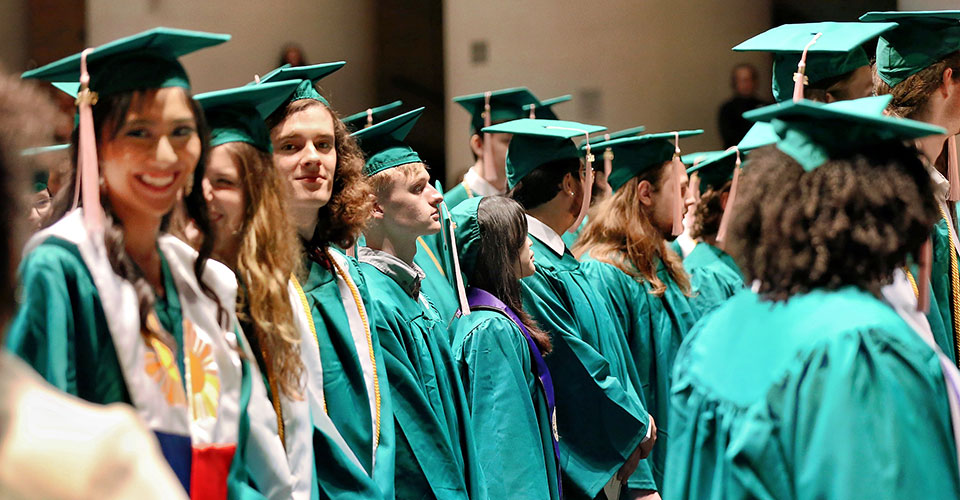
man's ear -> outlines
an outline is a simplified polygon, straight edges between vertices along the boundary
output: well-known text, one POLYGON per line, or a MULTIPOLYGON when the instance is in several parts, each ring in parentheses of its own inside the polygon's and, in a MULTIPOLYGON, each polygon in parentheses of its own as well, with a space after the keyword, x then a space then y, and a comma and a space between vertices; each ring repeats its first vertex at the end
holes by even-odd
POLYGON ((647 180, 641 180, 637 185, 637 197, 641 204, 648 207, 652 206, 654 202, 653 196, 654 192, 653 185, 647 180))
POLYGON ((577 193, 580 187, 578 180, 576 180, 574 176, 576 174, 568 173, 564 175, 561 185, 562 193, 559 193, 563 196, 574 197, 577 193))
POLYGON ((726 209, 728 199, 730 192, 729 190, 722 193, 720 198, 721 202, 721 209, 724 210, 726 209))
POLYGON ((482 158, 483 150, 483 139, 481 135, 477 134, 472 134, 469 141, 470 147, 473 153, 478 159, 482 158))
POLYGON ((384 216, 384 212, 382 207, 374 195, 372 211, 371 214, 373 219, 382 220, 384 216))

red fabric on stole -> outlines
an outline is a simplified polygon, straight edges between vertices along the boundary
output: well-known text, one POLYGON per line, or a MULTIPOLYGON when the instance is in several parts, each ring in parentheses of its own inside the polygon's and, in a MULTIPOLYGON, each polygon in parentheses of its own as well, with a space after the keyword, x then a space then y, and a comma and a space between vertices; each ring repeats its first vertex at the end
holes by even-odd
POLYGON ((227 496, 227 481, 231 466, 236 450, 236 444, 216 444, 193 448, 190 493, 191 500, 225 500, 227 496))

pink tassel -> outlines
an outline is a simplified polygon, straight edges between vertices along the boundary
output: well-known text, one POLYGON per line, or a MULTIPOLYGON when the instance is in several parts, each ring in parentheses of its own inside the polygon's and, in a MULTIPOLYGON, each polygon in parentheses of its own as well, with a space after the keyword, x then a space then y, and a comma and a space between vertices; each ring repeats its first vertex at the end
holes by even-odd
MULTIPOLYGON (((718 231, 717 242, 722 243, 725 239, 728 228, 733 215, 741 168, 741 160, 738 149, 734 146, 726 150, 735 149, 737 155, 733 177, 729 194, 727 201, 718 231)), ((721 245, 722 249, 725 245, 721 245)))
POLYGON ((683 165, 680 159, 679 136, 679 132, 674 132, 675 136, 675 151, 672 161, 673 165, 674 187, 673 223, 672 230, 673 236, 679 236, 683 231, 683 222, 685 201, 682 196, 681 185, 684 169, 683 165))
POLYGON ((90 78, 86 62, 87 56, 95 49, 87 48, 81 53, 80 70, 81 74, 80 79, 81 88, 76 101, 79 108, 78 174, 77 185, 79 190, 75 194, 74 209, 77 205, 78 197, 82 197, 84 222, 89 232, 98 233, 103 231, 103 211, 100 200, 99 169, 92 112, 92 106, 96 104, 97 94, 89 89, 90 78))
MULTIPOLYGON (((609 178, 609 176, 612 171, 612 162, 614 158, 614 154, 611 147, 610 149, 609 147, 605 149, 603 156, 604 164, 604 172, 606 177, 609 178)), ((604 134, 604 141, 610 141, 610 134, 604 134)))
POLYGON ((952 135, 947 139, 948 157, 948 178, 950 188, 948 194, 948 201, 960 201, 960 166, 958 166, 958 160, 956 136, 952 135))
POLYGON ((369 127, 373 125, 373 112, 372 108, 368 108, 366 111, 366 123, 365 128, 369 127))
POLYGON ((536 105, 537 104, 533 103, 530 105, 529 118, 530 119, 536 119, 536 115, 535 108, 536 110, 536 105))
POLYGON ((809 48, 815 43, 822 34, 823 33, 817 33, 804 48, 800 61, 799 60, 797 71, 794 75, 794 80, 795 82, 793 96, 793 101, 798 102, 804 98, 804 93, 803 88, 806 83, 807 79, 805 75, 806 59, 809 48))
POLYGON ((592 166, 594 159, 589 142, 589 133, 584 132, 586 139, 585 166, 586 172, 582 184, 582 194, 580 211, 577 218, 566 232, 575 232, 585 218, 590 206, 594 178, 592 166))
MULTIPOLYGON (((483 133, 483 155, 482 164, 484 172, 484 178, 490 179, 497 178, 500 176, 493 175, 492 144, 491 134, 487 133, 483 133)), ((491 107, 490 103, 492 92, 487 90, 484 95, 484 113, 483 115, 485 128, 491 126, 491 107)))
POLYGON ((932 244, 929 237, 922 246, 920 250, 918 275, 917 279, 918 299, 917 310, 924 313, 928 312, 930 305, 930 297, 929 293, 932 264, 932 244))

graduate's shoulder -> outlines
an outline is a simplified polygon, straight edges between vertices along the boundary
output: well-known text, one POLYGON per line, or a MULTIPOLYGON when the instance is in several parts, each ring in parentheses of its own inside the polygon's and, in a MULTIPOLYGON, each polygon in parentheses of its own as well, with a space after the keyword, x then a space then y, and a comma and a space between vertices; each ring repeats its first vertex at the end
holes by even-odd
POLYGON ((517 326, 511 319, 501 312, 485 309, 473 309, 469 315, 464 315, 457 319, 454 326, 455 332, 455 339, 454 343, 457 347, 469 343, 475 344, 480 343, 514 343, 523 339, 523 334, 517 326))
POLYGON ((92 280, 91 275, 77 245, 64 239, 54 236, 49 236, 39 243, 25 256, 20 268, 20 274, 26 280, 39 274, 48 275, 62 275, 67 278, 92 280))

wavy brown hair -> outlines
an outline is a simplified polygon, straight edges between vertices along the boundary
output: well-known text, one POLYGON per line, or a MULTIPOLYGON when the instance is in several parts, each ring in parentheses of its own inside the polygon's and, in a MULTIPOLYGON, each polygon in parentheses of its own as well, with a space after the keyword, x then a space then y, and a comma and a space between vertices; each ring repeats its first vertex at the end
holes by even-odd
POLYGON ((904 118, 915 118, 917 114, 923 112, 930 97, 943 83, 943 72, 950 67, 953 71, 953 80, 960 80, 960 51, 955 51, 945 56, 936 62, 907 78, 895 86, 891 87, 880 78, 874 65, 873 77, 875 90, 877 95, 891 94, 892 99, 888 107, 891 114, 904 118))
POLYGON ((318 224, 307 246, 322 249, 331 244, 344 248, 352 247, 362 231, 372 211, 372 191, 368 179, 363 175, 364 157, 355 140, 351 135, 337 113, 331 108, 316 100, 310 99, 302 99, 291 102, 277 110, 267 118, 266 125, 271 131, 282 124, 289 116, 313 106, 324 106, 333 116, 337 162, 335 169, 333 189, 329 202, 319 209, 318 224))
POLYGON ((694 210, 695 217, 695 221, 690 234, 692 238, 709 238, 716 237, 724 211, 722 200, 723 194, 728 193, 733 181, 727 181, 718 189, 712 187, 708 188, 701 196, 694 210))
POLYGON ((237 299, 237 314, 239 319, 250 323, 262 352, 254 354, 264 357, 264 363, 272 379, 276 380, 279 391, 292 399, 302 399, 302 382, 305 370, 300 354, 300 337, 294 323, 294 316, 287 289, 291 274, 295 272, 299 264, 300 245, 295 231, 287 217, 283 186, 270 154, 260 151, 250 144, 239 142, 231 142, 216 147, 224 148, 237 165, 240 182, 246 204, 241 230, 242 236, 235 269, 244 286, 239 287, 237 299))
POLYGON ((613 265, 634 278, 651 283, 650 293, 658 297, 663 295, 667 286, 657 275, 657 259, 662 260, 669 275, 685 295, 690 295, 690 279, 683 267, 681 258, 670 249, 665 239, 650 221, 651 215, 637 197, 638 186, 641 181, 648 181, 653 187, 654 192, 659 192, 673 166, 668 161, 659 168, 650 169, 628 181, 611 196, 600 203, 581 233, 572 252, 578 257, 588 253, 593 258, 613 265))
POLYGON ((771 145, 751 153, 750 168, 744 171, 735 214, 730 227, 730 250, 749 282, 759 279, 761 295, 777 302, 818 288, 831 289, 852 285, 879 296, 883 285, 891 281, 894 270, 904 265, 908 253, 915 255, 927 239, 938 212, 932 192, 932 184, 914 148, 893 142, 860 149, 854 153, 836 156, 820 167, 807 172, 793 159, 771 145))
POLYGON ((521 321, 540 350, 543 356, 553 350, 549 334, 540 329, 536 323, 522 308, 520 277, 510 272, 519 261, 521 249, 527 240, 527 223, 523 208, 517 201, 503 196, 483 197, 479 204, 477 216, 480 229, 480 247, 471 273, 467 278, 470 285, 485 290, 499 299, 511 309, 521 321))
MULTIPOLYGON (((145 342, 155 337, 176 351, 176 344, 171 334, 163 330, 159 323, 147 322, 153 312, 156 299, 153 287, 147 280, 143 272, 126 251, 124 222, 114 214, 108 196, 101 190, 101 201, 105 216, 104 239, 108 261, 116 274, 133 285, 138 301, 140 330, 145 342)), ((206 202, 200 187, 209 153, 209 131, 202 109, 191 96, 189 92, 185 91, 189 106, 193 113, 201 143, 201 149, 191 183, 194 188, 184 197, 183 204, 187 217, 193 219, 199 232, 193 246, 199 250, 193 267, 196 279, 203 293, 214 301, 218 309, 218 322, 222 328, 227 328, 228 315, 215 293, 201 278, 213 246, 206 202)), ((129 111, 142 106, 143 101, 154 97, 158 89, 150 89, 126 92, 100 98, 92 112, 98 150, 104 141, 114 139, 123 126, 129 111)), ((78 129, 74 129, 72 137, 72 169, 66 185, 55 196, 51 210, 44 222, 44 226, 52 225, 66 214, 71 208, 78 174, 77 162, 78 129)), ((165 232, 176 209, 176 205, 163 219, 161 230, 165 232)))

